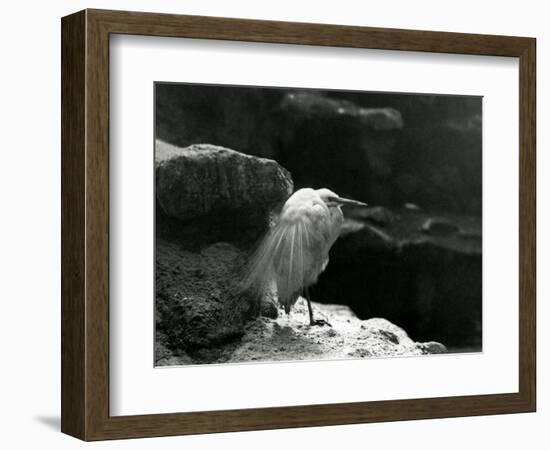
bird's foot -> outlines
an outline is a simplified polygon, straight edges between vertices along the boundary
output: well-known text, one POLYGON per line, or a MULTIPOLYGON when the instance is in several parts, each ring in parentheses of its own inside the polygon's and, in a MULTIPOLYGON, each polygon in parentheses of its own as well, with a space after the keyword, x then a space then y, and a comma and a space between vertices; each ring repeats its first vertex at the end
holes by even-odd
POLYGON ((332 325, 327 321, 323 319, 317 319, 315 320, 311 320, 310 322, 310 326, 327 326, 332 327, 332 325))

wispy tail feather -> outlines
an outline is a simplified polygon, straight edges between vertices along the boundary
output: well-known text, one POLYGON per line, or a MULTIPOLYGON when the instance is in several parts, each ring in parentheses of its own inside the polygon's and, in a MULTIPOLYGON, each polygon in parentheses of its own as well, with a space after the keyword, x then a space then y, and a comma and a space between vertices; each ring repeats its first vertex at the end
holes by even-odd
POLYGON ((283 221, 273 226, 263 238, 245 266, 242 282, 242 289, 251 290, 261 296, 274 283, 276 284, 279 302, 288 312, 301 293, 306 283, 306 265, 308 261, 308 248, 310 240, 307 228, 302 221, 291 222, 283 221))

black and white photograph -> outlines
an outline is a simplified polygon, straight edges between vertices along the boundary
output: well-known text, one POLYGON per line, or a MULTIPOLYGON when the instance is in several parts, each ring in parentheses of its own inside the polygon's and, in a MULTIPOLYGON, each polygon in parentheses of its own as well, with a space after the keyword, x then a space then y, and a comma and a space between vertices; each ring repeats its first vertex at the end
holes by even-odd
POLYGON ((550 421, 550 391, 544 385, 550 374, 550 281, 550 260, 550 156, 549 120, 550 78, 550 30, 544 2, 461 2, 451 6, 434 0, 379 2, 254 2, 250 0, 31 2, 6 2, 2 16, 3 90, 2 230, 3 370, 0 448, 74 450, 93 442, 102 449, 333 450, 337 449, 420 450, 545 449, 550 421))
POLYGON ((158 82, 154 84, 155 138, 155 366, 374 358, 482 352, 482 96, 476 96, 216 85, 158 82))

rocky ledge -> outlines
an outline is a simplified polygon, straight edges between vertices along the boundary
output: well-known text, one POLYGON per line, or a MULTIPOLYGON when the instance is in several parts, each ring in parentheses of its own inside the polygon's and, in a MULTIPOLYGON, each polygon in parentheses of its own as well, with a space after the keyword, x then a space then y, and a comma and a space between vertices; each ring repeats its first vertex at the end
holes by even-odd
POLYGON ((190 355, 181 351, 172 351, 168 349, 162 339, 157 339, 156 365, 160 366, 211 363, 236 363, 254 361, 286 361, 406 356, 445 353, 447 348, 438 342, 417 343, 412 340, 403 329, 384 319, 376 318, 361 320, 346 306, 313 303, 315 316, 326 320, 333 326, 310 326, 308 322, 308 312, 305 300, 300 298, 289 315, 281 314, 276 318, 260 317, 245 324, 242 338, 214 348, 204 348, 190 355))

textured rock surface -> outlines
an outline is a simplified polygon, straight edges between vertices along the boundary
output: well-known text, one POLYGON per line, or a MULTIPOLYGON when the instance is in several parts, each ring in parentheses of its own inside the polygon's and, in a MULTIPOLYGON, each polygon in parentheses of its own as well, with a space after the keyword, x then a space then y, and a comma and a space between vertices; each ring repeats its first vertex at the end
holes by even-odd
POLYGON ((166 340, 163 334, 157 334, 157 337, 155 341, 155 365, 160 366, 188 365, 194 363, 194 360, 182 350, 170 350, 166 345, 166 340))
POLYGON ((262 223, 268 212, 287 198, 291 194, 293 186, 290 174, 275 161, 251 156, 230 149, 207 144, 196 144, 183 149, 157 140, 155 157, 156 169, 156 192, 158 205, 167 216, 184 221, 201 217, 210 216, 217 220, 243 220, 248 217, 250 223, 256 221, 262 223))
POLYGON ((348 307, 337 305, 324 305, 313 303, 316 317, 325 319, 331 323, 332 327, 324 326, 309 326, 306 301, 300 298, 289 316, 282 314, 276 319, 261 317, 246 324, 242 338, 212 350, 205 350, 196 358, 168 356, 162 353, 157 354, 162 357, 157 360, 157 365, 169 365, 180 364, 261 361, 282 361, 359 358, 424 355, 431 353, 442 353, 446 351, 444 346, 436 342, 418 343, 409 338, 404 330, 384 319, 359 320, 348 307))
POLYGON ((254 300, 236 292, 235 288, 238 281, 238 270, 244 253, 230 244, 218 243, 208 247, 199 252, 194 252, 183 249, 177 244, 157 239, 156 250, 156 304, 157 338, 166 343, 171 350, 191 352, 200 348, 216 345, 242 335, 244 321, 257 314, 257 307, 254 300))

